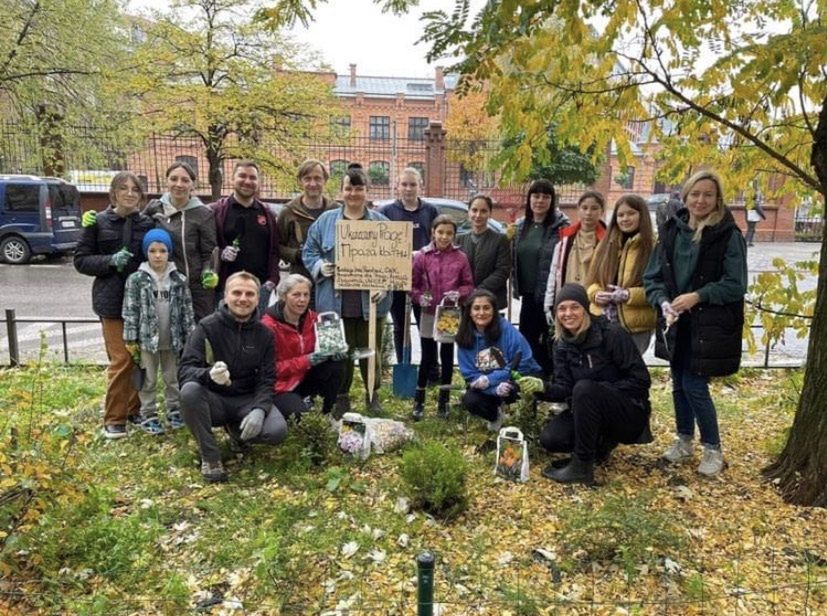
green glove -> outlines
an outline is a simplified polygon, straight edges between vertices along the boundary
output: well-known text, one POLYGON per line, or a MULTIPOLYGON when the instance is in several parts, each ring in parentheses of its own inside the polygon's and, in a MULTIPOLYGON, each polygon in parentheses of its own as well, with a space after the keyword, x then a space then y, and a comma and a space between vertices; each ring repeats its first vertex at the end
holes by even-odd
POLYGON ((120 273, 124 268, 132 257, 135 256, 125 247, 110 256, 110 264, 114 266, 120 273))
POLYGON ((516 381, 520 388, 521 392, 528 395, 544 391, 545 385, 541 379, 537 377, 526 376, 520 378, 516 381))
POLYGON ((96 216, 97 212, 93 210, 90 210, 83 213, 81 220, 82 228, 91 227, 96 225, 96 216))
POLYGON ((219 281, 219 277, 217 273, 209 269, 205 269, 201 275, 201 284, 203 288, 208 289, 213 289, 217 286, 219 281))
POLYGON ((135 364, 140 365, 141 361, 141 350, 139 344, 136 342, 126 342, 125 346, 135 364))

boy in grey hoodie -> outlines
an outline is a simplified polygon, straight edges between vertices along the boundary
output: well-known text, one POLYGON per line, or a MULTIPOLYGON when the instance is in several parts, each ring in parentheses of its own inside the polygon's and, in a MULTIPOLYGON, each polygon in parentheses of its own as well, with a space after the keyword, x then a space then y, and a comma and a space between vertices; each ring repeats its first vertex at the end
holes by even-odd
POLYGON ((195 324, 191 297, 186 277, 179 272, 171 259, 173 251, 172 239, 167 231, 155 228, 145 234, 142 247, 146 260, 126 281, 123 309, 125 343, 133 358, 145 371, 144 383, 139 391, 141 421, 138 426, 149 434, 158 435, 166 431, 157 416, 156 391, 158 369, 160 368, 164 381, 166 414, 167 420, 173 429, 184 426, 179 411, 179 390, 177 376, 178 362, 188 336, 195 324))

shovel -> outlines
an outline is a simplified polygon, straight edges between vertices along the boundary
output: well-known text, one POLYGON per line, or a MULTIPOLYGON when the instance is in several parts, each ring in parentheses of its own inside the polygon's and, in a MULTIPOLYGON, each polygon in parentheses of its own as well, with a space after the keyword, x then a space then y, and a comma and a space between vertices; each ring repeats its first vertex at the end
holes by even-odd
POLYGON ((417 367, 411 364, 410 316, 411 308, 410 296, 407 294, 405 304, 404 331, 404 337, 402 357, 402 362, 393 366, 393 392, 394 396, 405 399, 411 399, 414 397, 417 383, 417 367))

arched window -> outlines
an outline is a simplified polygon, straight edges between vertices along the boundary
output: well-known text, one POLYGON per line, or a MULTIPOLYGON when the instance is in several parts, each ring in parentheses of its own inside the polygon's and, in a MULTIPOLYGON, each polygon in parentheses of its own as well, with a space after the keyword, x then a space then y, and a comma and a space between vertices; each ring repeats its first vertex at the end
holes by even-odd
POLYGON ((371 161, 368 170, 368 175, 372 184, 376 186, 389 186, 390 170, 390 164, 386 161, 371 161))

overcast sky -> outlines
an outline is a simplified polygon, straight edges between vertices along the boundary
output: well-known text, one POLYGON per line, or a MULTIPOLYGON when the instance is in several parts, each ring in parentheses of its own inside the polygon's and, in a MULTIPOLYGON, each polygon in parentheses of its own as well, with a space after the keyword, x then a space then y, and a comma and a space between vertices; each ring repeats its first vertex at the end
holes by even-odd
MULTIPOLYGON (((400 17, 382 13, 379 7, 370 0, 330 0, 315 11, 315 20, 307 29, 299 24, 292 30, 297 39, 308 44, 320 51, 327 62, 338 74, 347 74, 351 63, 357 64, 358 75, 417 77, 433 77, 434 67, 427 64, 424 57, 429 47, 423 44, 413 45, 421 34, 420 16, 426 11, 441 9, 450 14, 454 5, 453 0, 420 0, 420 6, 407 15, 400 17)), ((161 9, 168 7, 169 3, 161 0, 130 0, 129 7, 133 10, 146 7, 161 9)), ((483 0, 476 0, 471 4, 478 7, 483 4, 483 0)), ((445 60, 437 64, 448 65, 451 60, 445 60)))

